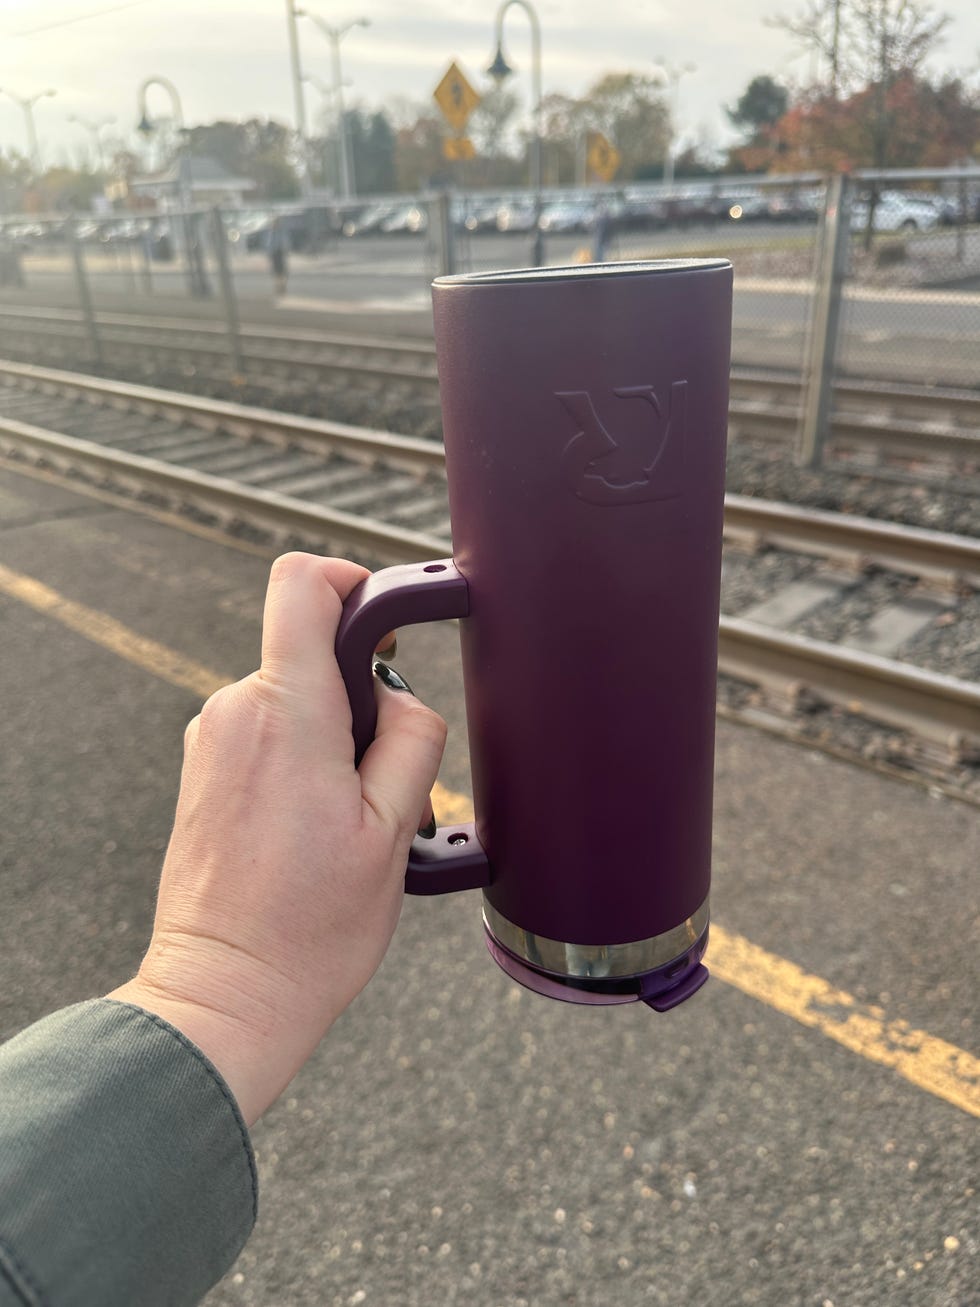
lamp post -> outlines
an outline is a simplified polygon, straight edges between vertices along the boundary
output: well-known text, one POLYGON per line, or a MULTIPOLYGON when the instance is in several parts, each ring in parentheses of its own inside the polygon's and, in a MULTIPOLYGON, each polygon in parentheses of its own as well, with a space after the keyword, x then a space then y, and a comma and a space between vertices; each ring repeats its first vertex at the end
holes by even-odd
POLYGON ((543 235, 540 226, 542 203, 542 128, 541 32, 537 13, 527 0, 504 0, 497 13, 495 26, 496 54, 487 72, 499 84, 514 72, 504 57, 502 45, 503 22, 509 8, 515 4, 525 11, 530 21, 532 42, 532 63, 533 133, 531 153, 531 184, 534 197, 534 237, 533 262, 540 267, 544 260, 543 235))
POLYGON ((682 65, 671 64, 664 60, 659 60, 657 65, 661 73, 662 83, 666 82, 670 89, 668 134, 664 167, 664 181, 666 186, 672 186, 674 179, 674 162, 673 151, 678 103, 678 88, 681 76, 696 71, 696 65, 689 62, 682 65))
POLYGON ((297 14, 308 18, 330 39, 332 51, 333 90, 336 104, 338 143, 340 166, 341 194, 343 199, 351 199, 356 193, 356 189, 343 102, 343 85, 341 69, 340 44, 342 38, 354 27, 370 27, 370 20, 361 16, 335 28, 317 15, 304 10, 296 10, 297 14))
MULTIPOLYGON (((312 74, 303 74, 303 81, 313 86, 319 93, 327 105, 331 104, 336 95, 336 88, 326 83, 320 78, 312 74)), ((342 151, 338 132, 335 148, 336 175, 338 192, 340 188, 343 167, 342 158, 342 151)), ((329 174, 325 157, 323 161, 325 179, 329 174)), ((351 86, 350 81, 345 81, 344 86, 351 86)))
POLYGON ((154 85, 163 89, 169 96, 178 133, 177 166, 177 187, 181 227, 187 263, 189 287, 192 295, 204 298, 210 294, 193 229, 191 174, 182 104, 175 86, 169 79, 159 76, 151 76, 143 81, 139 89, 138 104, 140 115, 137 130, 146 137, 156 130, 156 123, 148 116, 147 97, 149 88, 154 85))
POLYGON ((33 105, 42 98, 55 96, 57 92, 52 89, 47 89, 28 97, 21 97, 8 89, 0 88, 0 92, 6 95, 20 105, 25 115, 29 150, 35 174, 39 176, 41 172, 41 158, 38 139, 33 114, 33 105))
POLYGON ((297 18, 302 11, 296 9, 295 0, 286 0, 287 24, 289 38, 291 77, 293 89, 296 125, 299 142, 301 169, 301 187, 304 197, 309 198, 312 193, 312 183, 310 175, 305 99, 303 89, 304 76, 302 72, 297 18))
POLYGON ((69 122, 76 123, 89 131, 93 139, 97 165, 102 172, 106 172, 106 166, 103 142, 101 136, 102 129, 117 120, 113 114, 97 120, 88 119, 80 115, 72 114, 68 118, 69 122))

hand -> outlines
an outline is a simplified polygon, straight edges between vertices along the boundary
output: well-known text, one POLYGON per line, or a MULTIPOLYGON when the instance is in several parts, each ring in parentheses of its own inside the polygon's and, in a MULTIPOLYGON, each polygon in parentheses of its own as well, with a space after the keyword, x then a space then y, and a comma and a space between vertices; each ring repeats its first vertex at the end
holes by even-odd
POLYGON ((350 710, 333 649, 343 601, 368 572, 349 562, 296 553, 280 557, 272 567, 264 614, 261 668, 211 696, 186 730, 184 764, 174 826, 162 873, 152 939, 136 978, 107 995, 154 1011, 183 1031, 223 1073, 249 1125, 279 1095, 334 1021, 374 974, 389 944, 399 915, 408 850, 417 827, 424 823, 445 740, 445 723, 410 694, 377 685, 379 715, 376 738, 355 770, 350 710))

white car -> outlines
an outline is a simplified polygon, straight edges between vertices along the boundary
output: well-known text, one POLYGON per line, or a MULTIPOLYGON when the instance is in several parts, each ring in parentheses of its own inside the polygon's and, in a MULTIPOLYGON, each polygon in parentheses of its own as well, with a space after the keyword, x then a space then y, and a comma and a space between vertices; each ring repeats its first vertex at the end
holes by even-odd
MULTIPOLYGON (((907 195, 897 192, 884 192, 879 197, 874 211, 873 228, 874 232, 907 232, 932 230, 939 225, 941 218, 940 212, 932 200, 925 196, 907 195)), ((858 200, 851 210, 851 230, 864 231, 868 224, 868 204, 866 200, 858 200)))

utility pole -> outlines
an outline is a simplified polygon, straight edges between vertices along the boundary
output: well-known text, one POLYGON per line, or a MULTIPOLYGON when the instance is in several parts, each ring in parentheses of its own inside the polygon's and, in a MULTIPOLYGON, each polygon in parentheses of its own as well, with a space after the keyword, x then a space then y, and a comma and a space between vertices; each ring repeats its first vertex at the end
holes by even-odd
POLYGON ((310 173, 305 104, 299 42, 299 36, 295 0, 286 0, 287 24, 289 38, 291 71, 294 99, 296 125, 299 142, 301 165, 301 186, 304 196, 308 198, 312 192, 312 183, 310 173))

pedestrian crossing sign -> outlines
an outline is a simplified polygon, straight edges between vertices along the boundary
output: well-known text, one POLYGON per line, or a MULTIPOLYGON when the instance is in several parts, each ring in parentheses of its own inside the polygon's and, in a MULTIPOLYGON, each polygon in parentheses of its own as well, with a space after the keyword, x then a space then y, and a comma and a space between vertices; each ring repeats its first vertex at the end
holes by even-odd
POLYGON ((456 132, 460 133, 474 110, 480 103, 481 97, 469 82, 454 60, 433 92, 436 102, 448 123, 456 132))

